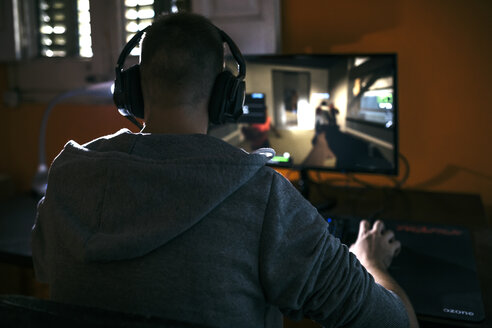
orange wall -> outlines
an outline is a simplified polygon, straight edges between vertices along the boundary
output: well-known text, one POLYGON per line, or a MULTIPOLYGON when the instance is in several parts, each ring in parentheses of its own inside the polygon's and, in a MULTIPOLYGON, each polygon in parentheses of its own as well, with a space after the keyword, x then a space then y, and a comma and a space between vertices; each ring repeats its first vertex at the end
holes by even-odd
MULTIPOLYGON (((3 125, 0 131, 2 154, 0 164, 0 173, 7 174, 12 178, 18 191, 25 191, 30 190, 31 182, 36 170, 38 157, 38 138, 41 120, 46 104, 24 104, 15 108, 0 107, 3 125)), ((72 139, 80 143, 84 143, 102 135, 113 133, 121 128, 127 127, 135 131, 134 127, 118 113, 113 105, 89 105, 60 104, 53 109, 48 123, 46 143, 47 158, 50 163, 66 142, 72 139)))
MULTIPOLYGON (((411 167, 410 176, 405 187, 435 190, 478 193, 488 208, 489 218, 492 209, 492 99, 490 90, 492 73, 492 1, 480 0, 401 0, 367 1, 363 0, 341 1, 313 0, 308 1, 284 0, 282 10, 282 44, 284 53, 396 52, 398 56, 399 75, 400 151, 408 158, 411 167)), ((381 181, 381 178, 365 177, 370 181, 381 181)))

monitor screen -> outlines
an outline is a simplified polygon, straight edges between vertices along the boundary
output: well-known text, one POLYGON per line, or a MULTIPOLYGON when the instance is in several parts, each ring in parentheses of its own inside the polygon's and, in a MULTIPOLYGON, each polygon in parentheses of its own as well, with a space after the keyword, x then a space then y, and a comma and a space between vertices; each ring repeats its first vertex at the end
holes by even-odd
POLYGON ((276 166, 349 172, 367 172, 389 174, 398 174, 397 113, 397 56, 393 54, 371 54, 367 55, 353 54, 335 55, 272 55, 246 56, 246 94, 243 115, 238 124, 232 124, 212 130, 210 134, 218 136, 236 146, 249 151, 268 146, 276 151, 276 156, 270 161, 270 165, 276 166))

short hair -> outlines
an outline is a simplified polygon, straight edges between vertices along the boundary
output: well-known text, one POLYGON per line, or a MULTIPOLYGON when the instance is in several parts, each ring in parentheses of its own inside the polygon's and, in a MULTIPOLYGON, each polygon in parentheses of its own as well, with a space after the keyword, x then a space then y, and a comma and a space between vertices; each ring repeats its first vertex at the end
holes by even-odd
POLYGON ((145 33, 142 43, 142 49, 140 66, 141 70, 142 89, 145 102, 149 101, 153 104, 161 104, 166 107, 174 107, 182 105, 192 105, 204 101, 208 102, 213 85, 217 76, 223 69, 224 51, 223 42, 218 30, 209 20, 200 15, 188 13, 179 13, 161 16, 155 20, 145 33))

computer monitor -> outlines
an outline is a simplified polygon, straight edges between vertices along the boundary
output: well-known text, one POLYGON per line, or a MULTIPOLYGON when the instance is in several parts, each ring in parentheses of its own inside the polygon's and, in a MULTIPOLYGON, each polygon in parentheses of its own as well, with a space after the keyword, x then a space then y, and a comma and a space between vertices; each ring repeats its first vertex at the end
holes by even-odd
POLYGON ((237 125, 230 125, 211 132, 236 146, 251 151, 261 147, 272 147, 277 155, 268 163, 273 166, 345 172, 379 173, 393 175, 398 174, 397 54, 327 54, 325 55, 270 55, 246 56, 246 96, 243 116, 237 125))

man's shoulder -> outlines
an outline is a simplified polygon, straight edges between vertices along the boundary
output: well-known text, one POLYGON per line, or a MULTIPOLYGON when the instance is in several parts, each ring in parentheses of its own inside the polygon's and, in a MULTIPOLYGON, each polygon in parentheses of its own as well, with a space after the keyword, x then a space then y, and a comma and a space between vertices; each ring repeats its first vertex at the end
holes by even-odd
MULTIPOLYGON (((108 145, 112 145, 122 143, 122 142, 127 143, 130 141, 135 134, 131 131, 125 128, 123 128, 114 133, 98 137, 88 142, 81 145, 81 147, 92 150, 95 150, 108 145)), ((72 144, 76 143, 72 141, 72 144)))

